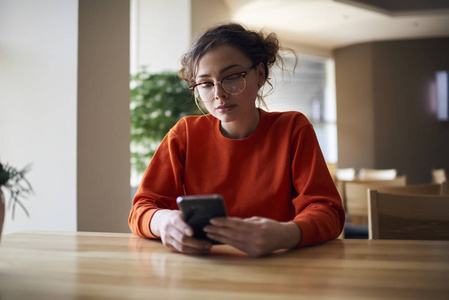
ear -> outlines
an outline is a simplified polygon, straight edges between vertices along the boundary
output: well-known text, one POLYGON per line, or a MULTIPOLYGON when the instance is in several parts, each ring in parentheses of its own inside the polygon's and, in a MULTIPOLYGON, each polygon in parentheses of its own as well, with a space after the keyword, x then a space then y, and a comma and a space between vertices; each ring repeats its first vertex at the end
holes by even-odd
POLYGON ((257 65, 256 70, 258 77, 258 86, 260 86, 264 85, 266 80, 265 67, 264 63, 261 62, 257 65))

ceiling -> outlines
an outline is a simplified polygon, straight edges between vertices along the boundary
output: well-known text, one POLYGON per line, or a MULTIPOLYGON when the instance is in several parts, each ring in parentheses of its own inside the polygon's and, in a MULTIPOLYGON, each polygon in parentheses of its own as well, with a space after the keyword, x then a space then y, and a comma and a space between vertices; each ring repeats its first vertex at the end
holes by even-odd
POLYGON ((233 20, 240 22, 252 28, 267 28, 277 33, 282 40, 288 41, 312 47, 329 50, 353 44, 372 41, 438 37, 449 36, 449 0, 360 0, 356 1, 346 0, 224 0, 231 12, 233 20))

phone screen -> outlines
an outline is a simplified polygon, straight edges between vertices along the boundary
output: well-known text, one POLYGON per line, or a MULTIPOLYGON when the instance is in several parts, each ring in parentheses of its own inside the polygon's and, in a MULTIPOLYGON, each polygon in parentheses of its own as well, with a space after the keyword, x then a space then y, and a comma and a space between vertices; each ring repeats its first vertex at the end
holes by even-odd
POLYGON ((184 220, 193 228, 195 238, 208 240, 215 244, 219 243, 208 239, 205 232, 203 231, 203 227, 209 224, 209 220, 214 217, 226 217, 226 209, 222 195, 214 194, 212 195, 185 196, 177 197, 177 203, 179 208, 182 212, 184 220))

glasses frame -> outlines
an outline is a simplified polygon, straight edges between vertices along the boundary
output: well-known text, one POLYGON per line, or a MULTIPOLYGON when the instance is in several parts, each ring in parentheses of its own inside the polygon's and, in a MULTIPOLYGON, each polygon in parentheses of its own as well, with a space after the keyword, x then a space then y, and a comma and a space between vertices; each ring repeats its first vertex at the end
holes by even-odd
POLYGON ((199 97, 197 97, 195 92, 195 88, 203 84, 212 84, 212 85, 214 89, 217 84, 220 84, 225 92, 228 94, 233 95, 237 95, 242 93, 246 88, 246 76, 249 72, 250 70, 255 68, 259 63, 255 63, 249 68, 246 71, 234 73, 226 76, 219 80, 220 81, 214 82, 210 81, 198 83, 190 86, 189 88, 194 94, 196 99, 197 99, 202 102, 209 102, 215 99, 214 98, 213 96, 212 99, 208 100, 203 100, 199 97), (227 91, 223 85, 223 81, 227 78, 238 75, 239 75, 243 77, 244 82, 244 86, 242 90, 237 93, 231 93, 227 91))

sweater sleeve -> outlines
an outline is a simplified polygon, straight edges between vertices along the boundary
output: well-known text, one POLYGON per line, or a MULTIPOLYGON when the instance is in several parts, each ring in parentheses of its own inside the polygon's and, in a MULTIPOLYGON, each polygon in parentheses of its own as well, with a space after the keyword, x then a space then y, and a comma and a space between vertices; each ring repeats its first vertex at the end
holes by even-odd
POLYGON ((292 136, 291 155, 291 161, 292 181, 296 194, 292 201, 295 211, 295 216, 293 220, 300 228, 302 233, 302 238, 299 246, 306 246, 321 243, 338 237, 343 228, 345 220, 345 214, 341 199, 329 172, 317 140, 315 132, 311 124, 309 123, 294 131, 292 136))
MULTIPOLYGON (((182 140, 172 129, 166 136, 157 150, 144 174, 141 182, 134 197, 133 204, 128 220, 129 226, 133 233, 145 238, 156 238, 150 229, 150 222, 155 212, 160 209, 177 209, 176 198, 184 193, 184 186, 183 188, 184 177, 185 155, 182 140)), ((182 127, 182 121, 177 124, 177 128, 182 127)))

